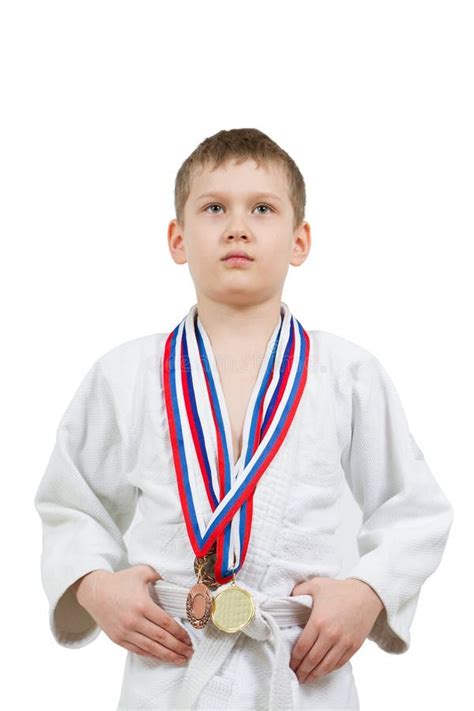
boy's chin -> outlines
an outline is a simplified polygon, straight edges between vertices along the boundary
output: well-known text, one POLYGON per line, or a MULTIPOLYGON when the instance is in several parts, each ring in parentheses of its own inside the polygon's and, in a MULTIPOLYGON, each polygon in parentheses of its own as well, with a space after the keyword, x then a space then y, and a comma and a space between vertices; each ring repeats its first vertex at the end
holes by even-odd
MULTIPOLYGON (((223 287, 222 290, 214 291, 211 295, 209 291, 203 292, 204 298, 211 298, 213 301, 231 306, 232 305, 239 306, 252 305, 262 301, 261 294, 258 289, 254 289, 249 284, 245 287, 230 286, 223 287)), ((198 299, 201 293, 202 292, 197 291, 198 299)))

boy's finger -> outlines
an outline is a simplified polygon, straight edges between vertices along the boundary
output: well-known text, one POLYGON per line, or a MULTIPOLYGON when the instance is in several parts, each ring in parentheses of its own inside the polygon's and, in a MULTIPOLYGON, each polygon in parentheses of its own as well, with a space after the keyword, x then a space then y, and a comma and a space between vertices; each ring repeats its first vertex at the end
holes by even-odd
POLYGON ((141 656, 151 659, 157 659, 156 655, 146 652, 141 648, 130 642, 125 642, 125 641, 120 643, 120 647, 121 646, 130 651, 141 656))
POLYGON ((303 660, 302 664, 300 666, 296 671, 299 681, 303 683, 312 679, 320 677, 331 672, 334 668, 341 655, 342 649, 341 645, 335 644, 337 645, 329 646, 328 651, 324 652, 324 650, 318 651, 317 648, 314 652, 316 658, 316 662, 312 662, 303 660))
POLYGON ((294 672, 302 660, 315 643, 319 635, 316 631, 315 627, 310 618, 300 636, 296 642, 291 653, 290 667, 294 672))
POLYGON ((178 639, 188 645, 192 645, 192 641, 188 634, 182 625, 181 625, 150 598, 146 603, 145 610, 145 617, 152 622, 161 627, 178 639))
POLYGON ((182 655, 178 653, 157 641, 155 641, 137 631, 138 632, 131 632, 126 641, 128 643, 134 644, 140 648, 144 652, 152 655, 153 657, 175 663, 187 663, 189 656, 187 655, 182 655))
POLYGON ((180 655, 188 657, 192 656, 193 650, 192 646, 179 639, 162 627, 145 618, 142 618, 135 631, 154 641, 174 652, 180 655))

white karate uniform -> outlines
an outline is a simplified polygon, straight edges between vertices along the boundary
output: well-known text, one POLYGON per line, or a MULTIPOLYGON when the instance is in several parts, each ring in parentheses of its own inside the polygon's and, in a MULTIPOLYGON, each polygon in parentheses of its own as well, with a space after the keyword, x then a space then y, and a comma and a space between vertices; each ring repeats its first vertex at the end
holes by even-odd
POLYGON ((150 564, 165 579, 149 586, 151 596, 187 628, 196 652, 184 667, 127 652, 118 710, 178 710, 177 697, 196 700, 188 708, 244 711, 266 709, 278 682, 292 695, 288 705, 277 704, 271 708, 305 710, 360 709, 350 661, 331 673, 302 685, 288 665, 292 648, 305 624, 297 616, 312 603, 309 596, 290 597, 293 586, 314 576, 340 577, 343 554, 336 532, 341 523, 341 491, 346 480, 364 516, 357 540, 360 559, 344 576, 366 581, 385 603, 368 637, 386 652, 404 653, 410 646, 410 628, 423 582, 439 566, 453 518, 452 507, 432 474, 411 433, 395 387, 380 361, 367 350, 348 340, 322 330, 309 331, 310 345, 307 384, 286 438, 256 487, 253 503, 253 525, 246 559, 236 581, 253 592, 257 603, 257 620, 237 634, 218 631, 210 619, 204 630, 194 630, 182 611, 184 593, 195 581, 193 551, 187 535, 177 487, 162 384, 161 358, 168 333, 156 333, 122 343, 101 356, 88 371, 60 421, 55 446, 34 500, 43 524, 42 582, 49 602, 49 623, 56 641, 63 646, 80 647, 92 642, 101 631, 90 616, 77 602, 69 586, 85 573, 97 569, 116 571, 138 564, 150 564), (182 602, 172 607, 173 589, 182 602))

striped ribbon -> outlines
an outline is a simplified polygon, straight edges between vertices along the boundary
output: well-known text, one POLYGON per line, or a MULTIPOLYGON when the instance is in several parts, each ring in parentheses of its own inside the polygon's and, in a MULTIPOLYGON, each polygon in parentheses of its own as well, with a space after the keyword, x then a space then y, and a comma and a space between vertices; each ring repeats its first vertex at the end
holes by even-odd
POLYGON ((309 336, 285 303, 281 302, 279 321, 271 336, 248 404, 243 430, 241 455, 235 465, 230 421, 212 346, 194 305, 167 338, 163 356, 162 371, 166 407, 173 458, 181 504, 189 538, 196 556, 204 556, 216 541, 215 578, 221 584, 229 582, 245 561, 252 525, 253 497, 257 483, 277 453, 291 425, 306 384, 310 345, 309 336))

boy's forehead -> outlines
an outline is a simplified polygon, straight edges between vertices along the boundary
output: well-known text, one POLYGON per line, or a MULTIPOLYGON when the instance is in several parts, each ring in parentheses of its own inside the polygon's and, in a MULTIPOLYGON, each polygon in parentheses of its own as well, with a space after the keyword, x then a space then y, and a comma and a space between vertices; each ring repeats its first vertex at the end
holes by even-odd
POLYGON ((289 199, 288 192, 288 180, 282 167, 275 162, 257 165, 255 161, 250 159, 239 163, 233 160, 228 161, 213 170, 211 165, 206 164, 197 169, 191 181, 189 197, 195 201, 215 193, 239 196, 239 194, 244 195, 248 193, 267 193, 269 197, 283 201, 289 199))

